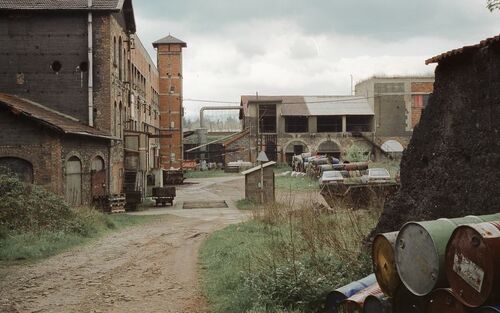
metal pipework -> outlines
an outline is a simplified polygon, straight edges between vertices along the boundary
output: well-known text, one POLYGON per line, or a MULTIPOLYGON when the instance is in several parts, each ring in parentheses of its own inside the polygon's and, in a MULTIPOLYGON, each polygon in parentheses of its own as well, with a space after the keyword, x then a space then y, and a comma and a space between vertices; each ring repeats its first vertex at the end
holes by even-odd
POLYGON ((243 108, 240 106, 208 106, 206 107, 202 107, 200 110, 200 128, 205 128, 204 125, 204 111, 211 110, 213 111, 218 110, 240 110, 243 108))

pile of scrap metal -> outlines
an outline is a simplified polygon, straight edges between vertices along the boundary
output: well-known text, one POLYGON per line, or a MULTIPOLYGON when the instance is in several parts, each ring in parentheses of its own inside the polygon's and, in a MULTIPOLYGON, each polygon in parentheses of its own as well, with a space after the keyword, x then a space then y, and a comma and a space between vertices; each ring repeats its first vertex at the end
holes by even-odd
POLYGON ((375 237, 372 247, 372 261, 374 274, 331 292, 327 298, 327 312, 406 313, 410 312, 421 313, 485 313, 500 312, 500 213, 486 216, 469 216, 461 218, 407 223, 398 232, 379 234, 375 237))

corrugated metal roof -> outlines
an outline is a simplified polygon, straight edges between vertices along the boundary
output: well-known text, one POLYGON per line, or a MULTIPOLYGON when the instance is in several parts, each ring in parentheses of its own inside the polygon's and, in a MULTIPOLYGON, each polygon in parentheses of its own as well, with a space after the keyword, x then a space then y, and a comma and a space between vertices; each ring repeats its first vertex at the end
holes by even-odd
MULTIPOLYGON (((0 0, 0 9, 11 10, 88 10, 88 0, 0 0)), ((121 10, 124 0, 93 0, 92 10, 121 10)))
POLYGON ((367 98, 350 96, 307 96, 303 97, 303 103, 283 105, 281 114, 284 116, 315 116, 346 115, 374 115, 374 112, 369 103, 367 98))
POLYGON ((431 58, 425 61, 425 64, 438 63, 444 60, 454 56, 460 55, 464 53, 471 52, 473 51, 489 45, 496 42, 500 41, 500 35, 497 35, 497 36, 486 39, 477 44, 468 46, 466 46, 446 52, 431 58))
POLYGON ((169 34, 169 35, 165 37, 154 42, 153 43, 154 48, 160 44, 179 44, 183 47, 187 47, 187 44, 183 41, 179 39, 174 37, 169 34))
POLYGON ((14 114, 19 115, 23 115, 31 119, 37 120, 47 126, 66 134, 82 135, 110 139, 115 139, 105 132, 81 123, 76 119, 72 117, 46 107, 38 103, 25 99, 16 96, 0 93, 0 106, 6 107, 8 109, 14 114))

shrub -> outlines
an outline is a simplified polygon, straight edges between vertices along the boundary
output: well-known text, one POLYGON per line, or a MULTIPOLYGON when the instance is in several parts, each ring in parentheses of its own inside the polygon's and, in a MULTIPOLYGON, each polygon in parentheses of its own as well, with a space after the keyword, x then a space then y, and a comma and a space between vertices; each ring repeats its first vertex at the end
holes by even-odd
POLYGON ((344 159, 347 161, 352 162, 365 162, 369 160, 370 158, 370 152, 362 148, 355 144, 353 144, 346 150, 344 159))

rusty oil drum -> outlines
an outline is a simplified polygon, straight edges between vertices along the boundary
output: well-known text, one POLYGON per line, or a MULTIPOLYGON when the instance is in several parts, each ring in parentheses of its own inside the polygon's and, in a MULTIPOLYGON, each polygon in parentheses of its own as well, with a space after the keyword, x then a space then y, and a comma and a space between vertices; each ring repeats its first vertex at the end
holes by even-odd
POLYGON ((396 266, 394 253, 396 241, 399 232, 392 232, 390 233, 379 234, 374 237, 372 248, 372 262, 375 275, 382 291, 390 297, 393 297, 397 289, 401 284, 401 282, 396 266))
POLYGON ((393 298, 392 309, 393 307, 393 313, 425 313, 427 305, 427 297, 421 297, 417 296, 411 293, 402 283, 398 289, 397 289, 393 298))
POLYGON ((365 277, 364 278, 346 285, 331 292, 327 296, 326 305, 327 313, 336 313, 339 305, 342 301, 352 296, 362 290, 376 283, 376 278, 374 274, 365 277))
POLYGON ((402 227, 398 235, 396 244, 395 257, 397 269, 402 282, 413 294, 420 296, 424 296, 430 293, 434 289, 447 286, 447 282, 444 267, 444 263, 446 250, 446 246, 453 232, 458 225, 471 224, 499 220, 500 214, 493 214, 482 216, 470 216, 454 219, 439 219, 434 221, 418 222, 409 222, 402 227))
POLYGON ((339 313, 362 313, 365 300, 368 296, 373 295, 377 297, 382 297, 383 293, 378 284, 379 283, 374 283, 374 284, 362 290, 350 297, 342 301, 339 306, 339 313))
POLYGON ((364 302, 363 309, 363 313, 392 313, 392 303, 391 299, 384 295, 370 295, 368 296, 367 296, 364 302))
POLYGON ((447 277, 451 288, 455 291, 462 302, 471 307, 477 307, 483 305, 489 300, 490 303, 500 303, 500 221, 495 222, 490 222, 460 226, 454 231, 447 247, 445 264, 447 277))
POLYGON ((456 296, 451 289, 447 288, 437 289, 432 292, 429 297, 429 301, 427 307, 427 313, 467 313, 471 310, 468 308, 458 300, 456 296))

